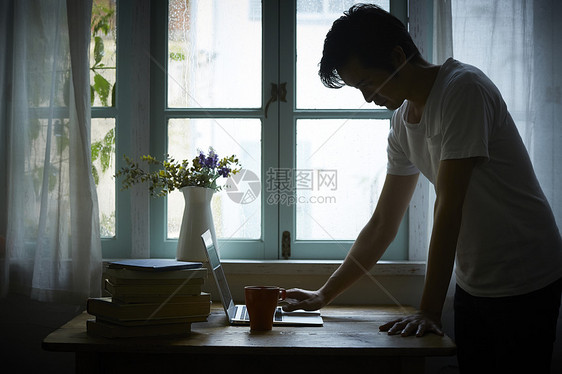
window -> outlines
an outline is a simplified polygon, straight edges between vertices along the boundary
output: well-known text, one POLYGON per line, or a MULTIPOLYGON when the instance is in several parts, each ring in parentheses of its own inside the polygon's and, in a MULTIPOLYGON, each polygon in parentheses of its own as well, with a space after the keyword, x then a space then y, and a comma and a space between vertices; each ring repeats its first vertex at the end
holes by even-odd
MULTIPOLYGON (((150 112, 149 149, 144 152, 157 156, 169 154, 176 159, 193 158, 198 149, 205 150, 212 145, 220 156, 237 154, 245 171, 238 188, 250 192, 246 200, 235 199, 225 190, 214 195, 212 207, 223 258, 270 259, 282 258, 282 242, 284 234, 290 237, 292 259, 342 259, 374 210, 386 172, 386 143, 391 111, 365 104, 361 92, 345 87, 337 91, 324 88, 316 75, 325 34, 334 20, 355 2, 339 0, 310 1, 250 0, 171 0, 150 2, 150 55, 133 56, 130 61, 150 59, 150 112)), ((183 196, 173 192, 168 198, 150 198, 150 256, 173 258, 183 211, 183 196)), ((135 245, 125 239, 131 223, 127 222, 130 194, 117 191, 116 235, 104 241, 104 257, 128 256, 127 250, 135 245)), ((135 147, 118 135, 131 125, 121 110, 131 101, 122 91, 134 91, 139 82, 118 80, 117 108, 93 109, 98 118, 109 118, 111 112, 117 118, 117 156, 135 147)), ((383 259, 407 259, 408 227, 405 218, 398 236, 383 259)), ((131 55, 128 44, 121 42, 126 35, 134 40, 136 34, 131 31, 137 19, 125 29, 119 22, 126 7, 135 6, 124 2, 118 8, 117 42, 119 55, 131 55)), ((405 20, 405 1, 374 1, 405 20)), ((119 66, 128 66, 118 57, 117 77, 125 77, 119 66)))
POLYGON ((92 7, 92 20, 91 25, 92 35, 90 47, 90 70, 92 117, 91 121, 92 165, 92 171, 99 195, 100 225, 100 233, 103 238, 114 238, 116 233, 115 210, 115 184, 113 178, 115 167, 115 133, 117 112, 115 104, 116 82, 116 52, 117 48, 116 37, 116 7, 115 0, 94 0, 92 7))

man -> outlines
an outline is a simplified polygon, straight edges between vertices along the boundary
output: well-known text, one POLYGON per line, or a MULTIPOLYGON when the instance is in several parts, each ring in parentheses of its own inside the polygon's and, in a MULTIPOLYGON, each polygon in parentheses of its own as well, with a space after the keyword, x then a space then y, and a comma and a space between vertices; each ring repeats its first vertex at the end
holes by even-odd
POLYGON ((403 24, 393 16, 373 5, 355 5, 335 22, 326 37, 319 75, 327 87, 336 88, 346 85, 359 89, 367 101, 395 110, 388 139, 388 174, 374 214, 362 230, 343 263, 318 291, 295 289, 286 292, 290 303, 285 309, 318 309, 328 304, 363 275, 362 268, 370 269, 380 258, 394 237, 411 198, 420 171, 435 185, 436 198, 424 289, 418 313, 383 325, 380 329, 391 334, 422 336, 429 331, 441 335, 441 312, 456 257, 455 334, 460 372, 517 372, 528 369, 535 373, 548 373, 555 336, 562 284, 562 241, 550 207, 537 181, 529 157, 498 89, 479 69, 450 59, 441 66, 432 65, 422 58, 403 24))

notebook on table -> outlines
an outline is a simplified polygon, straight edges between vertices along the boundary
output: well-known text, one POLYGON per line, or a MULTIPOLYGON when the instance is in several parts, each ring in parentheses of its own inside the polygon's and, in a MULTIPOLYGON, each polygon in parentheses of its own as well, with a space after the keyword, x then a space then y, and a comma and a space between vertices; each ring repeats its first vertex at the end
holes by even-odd
POLYGON ((149 258, 147 259, 126 259, 118 261, 113 261, 108 264, 108 269, 124 269, 149 272, 162 272, 178 270, 198 269, 202 267, 202 262, 191 262, 179 261, 172 259, 159 259, 149 258))
MULTIPOLYGON (((209 229, 201 236, 203 241, 209 263, 212 270, 223 307, 230 324, 235 325, 249 325, 249 318, 246 305, 235 305, 224 272, 222 268, 218 251, 213 241, 209 229)), ((299 310, 291 312, 285 312, 279 305, 276 309, 274 317, 274 325, 292 325, 323 326, 323 320, 319 311, 309 311, 299 310)))

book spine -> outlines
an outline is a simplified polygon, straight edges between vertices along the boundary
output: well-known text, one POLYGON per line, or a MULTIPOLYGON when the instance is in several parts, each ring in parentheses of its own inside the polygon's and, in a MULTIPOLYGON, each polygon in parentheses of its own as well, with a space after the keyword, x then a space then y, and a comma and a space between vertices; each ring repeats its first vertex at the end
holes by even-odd
POLYGON ((150 304, 118 304, 107 300, 93 299, 88 299, 87 306, 87 312, 92 315, 97 316, 104 317, 116 320, 148 320, 158 318, 172 318, 209 315, 211 302, 180 303, 150 304))
POLYGON ((117 320, 101 316, 96 316, 95 319, 96 321, 119 325, 124 326, 135 326, 156 325, 178 323, 186 323, 207 322, 208 318, 208 315, 202 315, 200 316, 183 317, 175 318, 154 319, 140 320, 128 320, 130 321, 117 320))
POLYGON ((176 303, 199 302, 210 302, 210 294, 201 293, 200 295, 173 295, 168 296, 150 295, 124 295, 112 296, 112 301, 119 303, 132 303, 130 304, 147 303, 159 304, 164 303, 176 303))
POLYGON ((104 274, 103 278, 108 280, 111 283, 116 286, 123 285, 189 285, 204 285, 204 278, 187 278, 183 279, 181 278, 157 279, 135 278, 137 279, 129 278, 122 278, 107 274, 104 274))
POLYGON ((198 284, 172 285, 114 285, 107 279, 105 279, 104 286, 106 291, 108 291, 112 296, 119 297, 127 295, 158 295, 162 296, 179 295, 197 295, 201 293, 202 285, 198 284))
POLYGON ((92 320, 87 320, 87 334, 100 337, 113 338, 138 337, 161 336, 187 336, 191 331, 191 324, 189 323, 154 325, 140 326, 123 326, 110 324, 92 320))
POLYGON ((149 272, 137 271, 126 269, 115 269, 105 268, 103 272, 106 275, 126 279, 186 279, 207 278, 207 269, 205 268, 185 270, 180 270, 161 272, 149 272))

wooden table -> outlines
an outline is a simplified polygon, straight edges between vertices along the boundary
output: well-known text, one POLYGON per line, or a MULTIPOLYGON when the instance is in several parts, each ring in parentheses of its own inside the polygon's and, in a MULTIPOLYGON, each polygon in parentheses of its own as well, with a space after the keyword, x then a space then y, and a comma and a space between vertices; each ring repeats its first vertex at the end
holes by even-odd
POLYGON ((140 338, 110 339, 89 337, 86 333, 86 320, 93 317, 84 312, 46 337, 43 342, 43 348, 50 351, 76 352, 76 372, 85 373, 100 372, 109 373, 146 372, 157 373, 180 372, 205 373, 229 373, 222 370, 249 373, 344 373, 366 368, 375 373, 424 373, 425 356, 441 356, 454 355, 456 351, 455 343, 448 337, 429 334, 422 338, 394 336, 379 332, 378 326, 402 314, 414 312, 412 308, 401 309, 391 306, 330 306, 323 309, 324 327, 276 327, 270 332, 251 333, 248 326, 229 326, 221 305, 214 305, 208 322, 194 323, 190 337, 178 338, 140 338))

